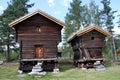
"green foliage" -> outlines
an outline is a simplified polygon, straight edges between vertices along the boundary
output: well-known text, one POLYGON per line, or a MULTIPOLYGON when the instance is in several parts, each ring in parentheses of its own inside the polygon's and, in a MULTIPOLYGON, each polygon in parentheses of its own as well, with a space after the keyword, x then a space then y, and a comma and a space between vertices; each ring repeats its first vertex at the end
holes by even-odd
POLYGON ((116 49, 120 49, 120 35, 116 35, 118 36, 115 36, 115 41, 116 49))
POLYGON ((113 30, 112 30, 114 27, 113 19, 115 18, 114 13, 116 13, 116 11, 112 11, 112 8, 110 6, 110 0, 102 0, 101 2, 103 5, 103 10, 101 12, 102 21, 103 27, 107 29, 107 31, 108 31, 112 34, 113 34, 113 30))
POLYGON ((72 55, 72 50, 71 46, 67 43, 64 43, 63 46, 63 50, 62 57, 71 58, 72 58, 73 54, 72 55))
POLYGON ((70 8, 68 8, 69 12, 66 14, 65 19, 65 27, 66 25, 65 30, 64 36, 65 35, 64 37, 65 43, 63 46, 64 46, 63 52, 64 56, 70 55, 67 57, 71 56, 71 48, 66 46, 68 46, 68 44, 66 42, 67 38, 74 32, 79 29, 80 26, 82 22, 83 10, 83 6, 81 5, 82 1, 80 0, 73 0, 70 4, 70 8))
POLYGON ((99 16, 101 16, 100 12, 101 14, 98 4, 97 6, 94 0, 90 0, 92 1, 88 4, 90 5, 85 5, 84 10, 84 16, 83 14, 84 18, 83 19, 86 25, 87 26, 91 24, 95 24, 96 25, 101 26, 101 17, 99 16))
MULTIPOLYGON (((17 60, 19 59, 19 56, 18 51, 13 51, 11 52, 10 53, 10 61, 17 60)), ((0 60, 6 61, 6 52, 1 52, 0 55, 0 60)))
POLYGON ((116 16, 119 18, 117 22, 119 29, 120 27, 120 14, 116 16))
POLYGON ((106 41, 106 44, 104 48, 103 49, 103 57, 105 58, 105 62, 107 66, 111 65, 113 61, 113 57, 111 56, 113 56, 111 50, 110 42, 108 41, 106 41))
POLYGON ((11 61, 16 60, 20 59, 19 58, 19 52, 18 51, 14 51, 10 53, 11 55, 10 54, 11 61))
POLYGON ((6 13, 9 15, 7 16, 12 16, 12 20, 16 20, 15 19, 20 17, 28 13, 28 8, 32 8, 30 7, 34 6, 34 3, 30 4, 28 4, 29 0, 11 0, 9 4, 8 2, 8 6, 7 10, 4 11, 4 15, 6 13))
POLYGON ((81 6, 82 1, 80 0, 73 0, 70 4, 70 8, 68 8, 69 12, 66 14, 65 21, 66 26, 65 24, 66 27, 65 30, 66 37, 67 39, 69 35, 75 31, 79 29, 81 22, 82 24, 82 19, 83 13, 82 15, 83 11, 83 6, 81 6))
POLYGON ((8 24, 12 21, 20 17, 21 16, 26 15, 24 14, 28 13, 28 8, 30 8, 35 4, 28 4, 29 0, 10 0, 12 1, 8 2, 8 6, 6 10, 5 9, 2 15, 0 15, 0 44, 3 44, 1 45, 0 46, 7 46, 7 53, 6 58, 8 62, 10 59, 10 46, 14 46, 15 44, 15 33, 14 29, 9 27, 8 24))
POLYGON ((5 59, 5 53, 1 52, 0 53, 0 60, 4 61, 5 59))
MULTIPOLYGON (((114 13, 117 11, 112 11, 112 8, 110 6, 110 0, 102 0, 101 2, 103 5, 103 10, 101 11, 102 23, 102 27, 104 27, 112 36, 113 34, 114 30, 113 32, 114 25, 113 21, 115 17, 114 18, 114 13)), ((113 55, 114 60, 117 60, 116 52, 115 47, 114 38, 112 37, 109 39, 111 48, 110 48, 113 55)))
POLYGON ((82 0, 72 0, 74 1, 70 3, 70 8, 68 8, 68 11, 70 11, 66 14, 65 19, 65 25, 66 23, 65 27, 66 25, 65 32, 66 37, 67 39, 70 35, 71 34, 74 32, 75 32, 83 25, 85 27, 86 27, 91 24, 92 24, 92 23, 97 25, 100 26, 101 26, 101 13, 99 9, 98 4, 97 6, 93 0, 90 0, 92 1, 88 4, 90 5, 82 5, 82 0))
MULTIPOLYGON (((116 35, 118 36, 115 36, 115 39, 116 51, 119 50, 120 50, 120 35, 116 35)), ((117 56, 118 60, 120 60, 120 54, 118 55, 117 56)))
MULTIPOLYGON (((93 23, 99 26, 101 25, 100 12, 99 7, 94 3, 96 2, 92 1, 89 3, 89 6, 85 5, 82 5, 82 0, 73 0, 70 4, 70 8, 68 8, 69 12, 66 14, 65 19, 65 24, 66 28, 65 26, 64 40, 66 41, 69 36, 74 32, 75 32, 80 29, 81 26, 87 27, 89 25, 93 23)), ((66 56, 69 52, 70 56, 72 51, 70 47, 69 48, 65 46, 69 45, 67 44, 68 43, 64 44, 63 54, 66 54, 66 56)))

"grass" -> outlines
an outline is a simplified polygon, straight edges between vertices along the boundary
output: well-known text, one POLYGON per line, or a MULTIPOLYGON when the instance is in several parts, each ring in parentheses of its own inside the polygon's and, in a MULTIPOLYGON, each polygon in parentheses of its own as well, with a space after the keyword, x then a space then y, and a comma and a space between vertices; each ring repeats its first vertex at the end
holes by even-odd
POLYGON ((18 74, 17 72, 18 68, 18 63, 5 63, 2 65, 0 65, 0 80, 120 80, 120 65, 110 66, 112 67, 106 67, 108 68, 104 71, 87 70, 83 70, 73 67, 71 62, 69 60, 67 63, 65 59, 64 61, 60 61, 60 70, 61 72, 56 74, 51 72, 48 72, 47 75, 43 76, 37 75, 33 75, 31 76, 26 73, 22 74, 18 74))

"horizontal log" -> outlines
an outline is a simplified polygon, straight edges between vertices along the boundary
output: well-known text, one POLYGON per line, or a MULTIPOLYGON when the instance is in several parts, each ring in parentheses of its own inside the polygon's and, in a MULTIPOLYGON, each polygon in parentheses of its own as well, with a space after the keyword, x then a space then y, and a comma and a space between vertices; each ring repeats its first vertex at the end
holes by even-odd
POLYGON ((34 58, 32 59, 21 59, 21 61, 45 61, 54 60, 58 60, 58 58, 44 58, 38 59, 34 58))

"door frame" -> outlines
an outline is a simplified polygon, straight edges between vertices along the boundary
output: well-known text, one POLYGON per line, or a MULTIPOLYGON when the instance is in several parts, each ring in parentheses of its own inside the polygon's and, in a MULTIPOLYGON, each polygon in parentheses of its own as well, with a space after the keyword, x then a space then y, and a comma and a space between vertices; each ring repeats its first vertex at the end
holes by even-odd
POLYGON ((35 45, 34 48, 34 57, 37 58, 36 55, 36 48, 38 47, 42 47, 43 49, 42 53, 43 51, 43 57, 41 58, 44 58, 44 46, 42 45, 35 45))

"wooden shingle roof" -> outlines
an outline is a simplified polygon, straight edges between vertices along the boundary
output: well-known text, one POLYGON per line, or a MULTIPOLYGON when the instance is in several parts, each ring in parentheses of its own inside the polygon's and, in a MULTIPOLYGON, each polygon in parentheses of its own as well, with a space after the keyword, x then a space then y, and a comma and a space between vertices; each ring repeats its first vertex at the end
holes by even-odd
POLYGON ((71 35, 68 39, 67 42, 69 42, 76 37, 79 37, 85 34, 90 32, 91 31, 95 30, 99 32, 107 37, 111 37, 112 35, 99 27, 95 25, 92 25, 88 27, 83 30, 79 30, 71 35))
POLYGON ((9 24, 9 27, 12 27, 21 22, 37 14, 39 14, 54 22, 58 24, 63 27, 65 26, 65 23, 64 23, 57 19, 44 12, 40 10, 36 10, 32 12, 27 14, 26 15, 15 20, 9 24))

